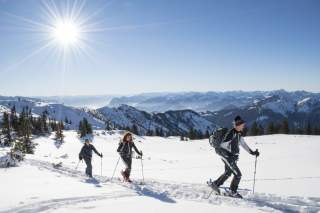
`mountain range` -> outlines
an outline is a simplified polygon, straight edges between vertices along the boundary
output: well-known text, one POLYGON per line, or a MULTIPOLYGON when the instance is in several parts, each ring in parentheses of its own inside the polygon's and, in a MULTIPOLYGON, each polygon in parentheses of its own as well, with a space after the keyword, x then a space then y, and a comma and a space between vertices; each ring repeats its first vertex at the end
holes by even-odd
POLYGON ((237 115, 241 115, 247 122, 249 126, 255 121, 260 125, 264 127, 270 122, 280 123, 284 119, 288 119, 290 127, 297 128, 304 128, 308 123, 318 127, 320 126, 320 93, 314 93, 303 91, 290 92, 283 90, 278 90, 274 91, 265 91, 245 92, 241 91, 225 92, 213 92, 201 93, 197 92, 179 93, 151 93, 132 96, 114 97, 109 99, 109 103, 102 107, 95 108, 69 106, 46 98, 12 97, 4 96, 0 96, 0 112, 9 111, 12 106, 16 106, 18 113, 24 105, 32 109, 32 113, 36 116, 41 114, 44 110, 48 111, 49 117, 59 120, 64 120, 67 118, 71 122, 65 126, 70 129, 77 129, 80 120, 84 117, 91 123, 94 129, 102 129, 109 127, 124 129, 135 127, 139 134, 145 135, 160 131, 165 135, 177 135, 186 134, 192 129, 202 133, 203 134, 214 129, 219 126, 231 127, 233 118, 237 115))

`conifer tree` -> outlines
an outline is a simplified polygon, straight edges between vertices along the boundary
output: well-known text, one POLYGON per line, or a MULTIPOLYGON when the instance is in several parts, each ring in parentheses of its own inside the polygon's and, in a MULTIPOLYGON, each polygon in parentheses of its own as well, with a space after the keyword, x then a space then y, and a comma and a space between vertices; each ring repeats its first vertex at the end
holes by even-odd
POLYGON ((12 142, 11 131, 10 125, 9 114, 6 112, 3 113, 2 126, 2 132, 6 140, 4 144, 8 146, 10 146, 12 142))
POLYGON ((305 128, 305 134, 310 135, 312 134, 312 127, 310 122, 308 122, 305 128))
POLYGON ((259 129, 256 121, 255 120, 251 126, 250 130, 250 134, 251 136, 255 136, 259 135, 259 129))
POLYGON ((138 135, 139 135, 139 133, 138 128, 136 124, 133 124, 132 127, 132 133, 138 135))
POLYGON ((275 127, 273 122, 272 121, 268 124, 267 129, 267 134, 275 134, 275 127))
POLYGON ((16 112, 16 108, 14 105, 11 109, 10 117, 11 125, 14 131, 18 131, 18 125, 19 125, 18 121, 18 117, 16 112))
POLYGON ((63 141, 64 137, 63 132, 64 126, 62 121, 60 121, 57 125, 55 132, 55 136, 56 140, 60 141, 61 142, 63 141))
POLYGON ((265 134, 265 130, 262 125, 259 125, 258 129, 259 131, 258 130, 258 135, 264 135, 265 134))
POLYGON ((287 118, 286 120, 285 118, 282 122, 280 130, 280 133, 285 134, 289 134, 290 130, 289 132, 289 126, 287 118))
POLYGON ((205 138, 209 138, 210 136, 209 130, 207 129, 205 133, 205 137, 204 135, 205 138))
POLYGON ((91 125, 86 118, 83 118, 83 120, 79 122, 79 131, 80 137, 83 137, 87 135, 88 134, 92 134, 92 127, 91 125))
POLYGON ((191 127, 189 130, 188 137, 192 140, 196 138, 196 134, 195 130, 191 127))

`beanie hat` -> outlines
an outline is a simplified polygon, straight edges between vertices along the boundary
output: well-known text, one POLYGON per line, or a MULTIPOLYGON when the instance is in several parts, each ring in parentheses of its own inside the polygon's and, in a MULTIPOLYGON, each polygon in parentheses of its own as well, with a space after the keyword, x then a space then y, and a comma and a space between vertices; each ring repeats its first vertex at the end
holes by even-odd
POLYGON ((238 126, 246 122, 238 115, 234 118, 233 124, 236 126, 238 126))

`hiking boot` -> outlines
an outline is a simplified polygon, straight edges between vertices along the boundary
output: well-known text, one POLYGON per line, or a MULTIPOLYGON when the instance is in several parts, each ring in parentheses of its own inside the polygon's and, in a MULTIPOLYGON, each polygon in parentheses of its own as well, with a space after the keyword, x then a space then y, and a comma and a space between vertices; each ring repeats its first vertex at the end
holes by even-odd
POLYGON ((126 172, 122 170, 121 173, 122 176, 124 181, 127 181, 127 177, 126 172))
POLYGON ((232 197, 237 198, 243 199, 241 198, 243 198, 242 195, 237 192, 232 191, 231 190, 229 195, 232 197))

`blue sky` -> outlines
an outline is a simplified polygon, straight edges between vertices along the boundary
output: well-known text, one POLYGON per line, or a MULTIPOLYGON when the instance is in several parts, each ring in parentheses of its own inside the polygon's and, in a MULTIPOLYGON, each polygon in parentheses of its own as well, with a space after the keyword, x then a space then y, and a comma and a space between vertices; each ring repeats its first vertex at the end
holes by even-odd
MULTIPOLYGON (((314 0, 240 0, 163 0, 159 1, 141 0, 132 1, 126 0, 91 0, 86 2, 80 15, 83 19, 94 14, 87 22, 96 31, 84 33, 86 46, 81 54, 74 49, 70 48, 64 60, 58 43, 48 48, 43 48, 48 42, 48 35, 40 31, 41 27, 31 24, 30 21, 47 24, 52 21, 44 12, 45 4, 37 0, 0 0, 0 95, 65 95, 128 94, 148 92, 179 91, 215 91, 238 90, 271 90, 275 89, 320 91, 320 1, 314 0)), ((63 15, 67 8, 66 1, 53 1, 49 5, 54 6, 63 15)), ((69 5, 73 5, 75 1, 69 1, 69 5)), ((76 6, 82 2, 78 0, 76 6)))

